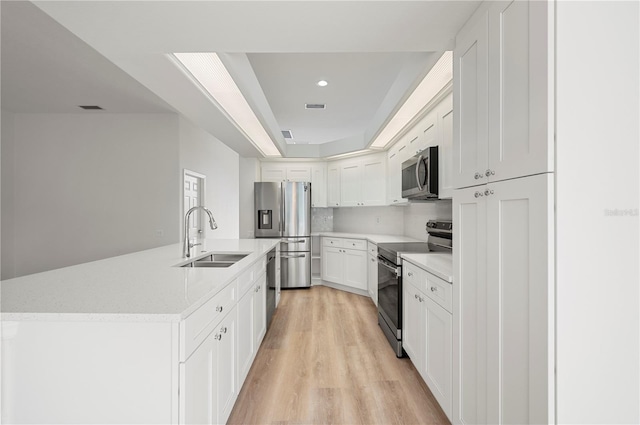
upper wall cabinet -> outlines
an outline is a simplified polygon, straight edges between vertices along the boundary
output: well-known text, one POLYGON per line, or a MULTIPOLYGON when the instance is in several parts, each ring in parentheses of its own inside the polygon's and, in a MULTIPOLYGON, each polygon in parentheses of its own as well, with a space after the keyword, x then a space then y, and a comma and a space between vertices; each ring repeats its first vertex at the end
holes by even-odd
POLYGON ((352 159, 345 160, 339 162, 340 172, 340 206, 376 206, 385 205, 386 159, 386 154, 374 154, 352 159))
POLYGON ((272 163, 262 163, 261 170, 261 180, 264 182, 295 181, 299 181, 312 182, 312 169, 311 165, 307 163, 303 164, 279 163, 276 162, 272 163))
POLYGON ((481 9, 458 34, 454 54, 454 105, 453 184, 457 189, 485 183, 553 171, 553 79, 550 65, 549 30, 550 2, 505 1, 491 3, 481 9))
POLYGON ((326 163, 314 163, 311 167, 312 207, 327 207, 327 192, 326 169, 326 163))
POLYGON ((340 200, 340 190, 341 184, 340 167, 338 163, 332 162, 327 165, 327 207, 337 207, 341 205, 340 200))

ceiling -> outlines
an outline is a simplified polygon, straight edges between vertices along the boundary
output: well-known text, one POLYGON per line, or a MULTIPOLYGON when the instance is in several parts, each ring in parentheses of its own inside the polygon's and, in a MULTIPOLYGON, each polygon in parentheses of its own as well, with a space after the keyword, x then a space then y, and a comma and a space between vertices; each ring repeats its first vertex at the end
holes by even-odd
POLYGON ((174 61, 170 52, 217 52, 257 116, 285 157, 324 157, 365 148, 434 64, 442 51, 452 49, 454 36, 479 5, 479 1, 134 1, 38 1, 17 5, 2 1, 2 105, 18 112, 76 112, 78 104, 97 104, 112 112, 147 112, 176 111, 206 130, 245 157, 262 156, 245 136, 174 61), (304 110, 304 103, 327 103, 326 110, 304 110), (279 130, 292 130, 296 144, 287 144, 279 130), (324 88, 314 85, 321 77, 330 83, 324 88))

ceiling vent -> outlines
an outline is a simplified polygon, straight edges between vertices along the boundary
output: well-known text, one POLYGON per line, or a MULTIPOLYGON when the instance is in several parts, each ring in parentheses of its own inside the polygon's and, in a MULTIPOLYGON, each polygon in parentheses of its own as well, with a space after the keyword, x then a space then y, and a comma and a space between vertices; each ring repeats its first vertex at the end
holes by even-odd
POLYGON ((79 105, 79 107, 85 110, 103 110, 103 108, 99 106, 95 105, 79 105))
POLYGON ((309 104, 305 104, 305 109, 326 109, 326 104, 316 104, 310 103, 312 104, 307 103, 309 104))
POLYGON ((282 134, 285 139, 293 139, 292 133, 291 130, 281 130, 282 134))

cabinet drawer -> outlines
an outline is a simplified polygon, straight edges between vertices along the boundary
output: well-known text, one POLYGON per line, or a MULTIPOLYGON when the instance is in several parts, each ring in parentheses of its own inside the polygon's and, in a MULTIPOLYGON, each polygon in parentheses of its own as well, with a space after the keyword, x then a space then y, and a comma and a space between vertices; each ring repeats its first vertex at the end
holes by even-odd
POLYGON ((258 277, 266 271, 266 255, 256 262, 238 277, 238 293, 242 296, 253 284, 258 277))
POLYGON ((343 239, 337 238, 323 237, 323 246, 335 247, 342 248, 343 246, 343 239))
POLYGON ((185 361, 213 329, 222 318, 230 311, 237 300, 237 287, 238 283, 236 279, 220 292, 180 323, 180 361, 185 361))
POLYGON ((369 253, 369 254, 373 255, 377 257, 377 245, 371 242, 367 241, 367 249, 369 253))
POLYGON ((343 247, 346 248, 350 249, 366 251, 367 249, 367 242, 366 240, 354 239, 343 239, 343 247))
POLYGON ((430 273, 424 271, 425 278, 424 283, 426 284, 425 289, 425 294, 430 298, 441 306, 450 313, 452 312, 452 285, 430 273))

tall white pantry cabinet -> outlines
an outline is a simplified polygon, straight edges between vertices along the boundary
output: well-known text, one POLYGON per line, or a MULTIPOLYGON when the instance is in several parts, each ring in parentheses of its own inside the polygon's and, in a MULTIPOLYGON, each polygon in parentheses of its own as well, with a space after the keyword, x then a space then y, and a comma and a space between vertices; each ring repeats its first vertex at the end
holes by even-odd
POLYGON ((453 333, 453 422, 459 424, 554 423, 554 337, 553 182, 553 2, 525 1, 484 2, 457 36, 454 54, 454 72, 453 219, 456 232, 454 236, 453 333))

